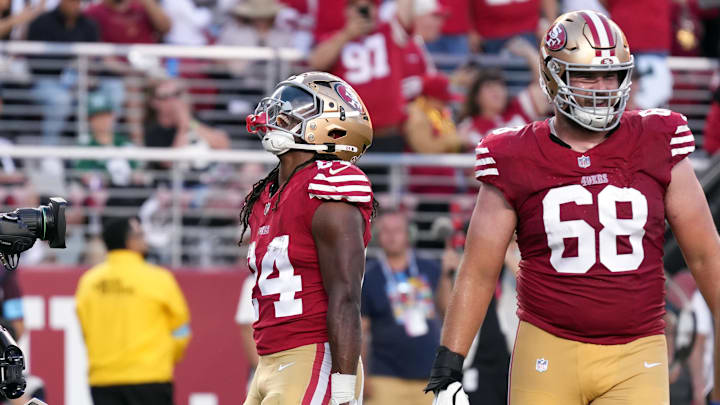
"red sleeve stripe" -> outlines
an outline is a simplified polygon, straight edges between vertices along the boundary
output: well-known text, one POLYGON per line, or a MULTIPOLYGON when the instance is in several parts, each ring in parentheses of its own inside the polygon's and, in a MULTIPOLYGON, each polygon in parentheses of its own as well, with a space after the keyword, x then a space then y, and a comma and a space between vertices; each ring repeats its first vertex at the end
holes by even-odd
POLYGON ((333 183, 342 182, 362 182, 369 183, 368 178, 364 175, 348 175, 330 176, 326 176, 322 173, 318 173, 314 178, 314 180, 318 180, 325 181, 333 183))
POLYGON ((308 187, 309 190, 328 192, 337 193, 343 193, 362 192, 371 193, 372 191, 370 186, 366 185, 349 185, 337 186, 318 184, 314 183, 310 183, 308 187))
POLYGON ((688 125, 681 125, 679 126, 678 126, 675 133, 676 135, 685 132, 690 132, 688 125))
POLYGON ((365 203, 369 202, 373 199, 371 195, 356 196, 347 195, 331 194, 319 194, 311 193, 308 195, 312 198, 316 198, 324 200, 342 201, 343 200, 350 202, 365 203))
POLYGON ((694 151, 695 150, 695 146, 694 145, 690 146, 681 148, 675 148, 671 150, 671 152, 672 156, 688 154, 694 151))

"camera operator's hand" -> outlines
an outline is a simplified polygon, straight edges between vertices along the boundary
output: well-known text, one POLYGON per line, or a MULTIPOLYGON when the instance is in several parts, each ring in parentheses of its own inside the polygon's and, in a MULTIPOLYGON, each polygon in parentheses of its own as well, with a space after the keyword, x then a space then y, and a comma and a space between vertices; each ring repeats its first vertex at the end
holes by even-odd
POLYGON ((372 18, 368 18, 361 14, 357 8, 354 8, 349 11, 348 18, 344 28, 343 27, 343 32, 348 42, 349 41, 368 34, 375 29, 375 23, 372 18))

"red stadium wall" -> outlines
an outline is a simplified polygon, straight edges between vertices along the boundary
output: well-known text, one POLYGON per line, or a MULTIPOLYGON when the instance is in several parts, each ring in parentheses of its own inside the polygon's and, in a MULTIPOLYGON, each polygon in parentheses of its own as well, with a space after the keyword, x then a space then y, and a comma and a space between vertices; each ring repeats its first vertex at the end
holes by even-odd
MULTIPOLYGON (((242 351, 239 331, 234 321, 240 289, 246 273, 242 271, 217 273, 194 271, 181 271, 174 273, 190 306, 192 338, 184 359, 176 368, 175 381, 175 405, 228 405, 241 403, 244 398, 247 374, 247 361, 242 351)), ((59 270, 47 270, 20 268, 18 273, 24 297, 26 333, 21 343, 25 351, 31 372, 45 380, 48 403, 55 405, 91 405, 87 386, 85 350, 74 309, 73 294, 83 269, 59 270)))

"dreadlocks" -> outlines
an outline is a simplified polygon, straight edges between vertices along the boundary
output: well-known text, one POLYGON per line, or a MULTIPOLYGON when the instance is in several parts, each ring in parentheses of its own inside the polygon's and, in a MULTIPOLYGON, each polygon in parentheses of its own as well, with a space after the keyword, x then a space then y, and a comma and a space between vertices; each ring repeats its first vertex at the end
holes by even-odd
MULTIPOLYGON (((252 210, 255 203, 265 189, 268 184, 277 186, 280 164, 278 163, 267 176, 254 184, 252 190, 245 197, 243 206, 240 213, 240 220, 243 228, 238 243, 239 247, 242 243, 242 239, 249 225, 249 221, 252 210)), ((293 170, 285 183, 280 188, 277 192, 278 197, 272 210, 276 210, 283 190, 295 173, 307 165, 319 160, 341 160, 334 155, 320 154, 316 153, 312 158, 300 164, 293 170)), ((375 218, 379 204, 373 196, 371 219, 375 218)))

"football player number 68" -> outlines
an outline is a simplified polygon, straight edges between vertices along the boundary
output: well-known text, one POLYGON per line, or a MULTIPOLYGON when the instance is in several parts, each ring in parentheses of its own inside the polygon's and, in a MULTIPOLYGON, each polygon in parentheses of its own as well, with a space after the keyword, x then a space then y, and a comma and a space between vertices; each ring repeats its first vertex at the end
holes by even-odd
MULTIPOLYGON (((632 188, 620 188, 609 184, 597 196, 597 205, 599 221, 603 228, 598 232, 599 261, 612 272, 635 271, 640 265, 644 257, 642 242, 648 211, 647 201, 643 194, 632 188), (623 219, 617 218, 616 202, 627 202, 631 204, 632 218, 623 219), (617 250, 617 236, 627 237, 633 252, 620 254, 617 250)), ((579 205, 593 205, 593 194, 581 185, 570 185, 550 190, 543 200, 543 219, 551 254, 550 262, 557 271, 563 273, 586 273, 596 262, 596 230, 584 220, 560 220, 560 204, 571 203, 579 205), (577 257, 563 257, 565 246, 563 241, 568 238, 577 238, 577 257)))
MULTIPOLYGON (((302 291, 302 280, 300 275, 296 275, 288 257, 289 235, 282 235, 274 238, 270 243, 261 263, 260 273, 257 284, 263 296, 279 294, 279 299, 274 302, 275 318, 297 315, 302 314, 302 299, 295 299, 295 293, 302 291), (278 277, 268 279, 274 268, 278 268, 278 277)), ((248 259, 249 265, 253 271, 257 273, 255 250, 256 243, 252 242, 248 249, 248 259)))

